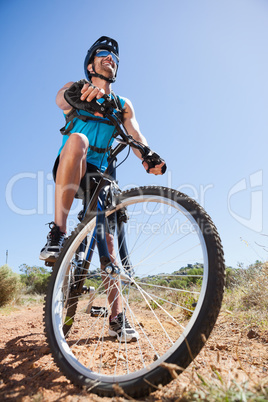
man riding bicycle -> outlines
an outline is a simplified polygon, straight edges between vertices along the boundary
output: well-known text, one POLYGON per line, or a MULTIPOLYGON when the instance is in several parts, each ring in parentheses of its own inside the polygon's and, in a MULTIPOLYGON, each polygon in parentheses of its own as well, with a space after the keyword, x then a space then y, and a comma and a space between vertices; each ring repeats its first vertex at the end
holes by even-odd
MULTIPOLYGON (((64 97, 64 92, 74 84, 70 81, 57 93, 56 102, 66 117, 66 126, 62 129, 63 141, 53 168, 53 173, 55 181, 55 215, 51 230, 48 235, 46 245, 41 249, 40 260, 54 262, 58 257, 66 238, 66 224, 68 215, 75 197, 80 190, 85 191, 87 175, 96 177, 107 168, 108 164, 109 149, 113 141, 114 127, 99 113, 91 114, 84 111, 73 109, 64 97)), ((101 99, 104 94, 109 95, 114 103, 116 113, 122 113, 122 121, 129 135, 133 136, 135 140, 147 145, 147 141, 140 131, 131 102, 126 98, 115 96, 112 90, 112 83, 115 82, 119 63, 119 53, 118 44, 115 40, 102 35, 89 49, 84 64, 85 74, 88 81, 84 83, 81 92, 81 101, 90 102, 94 99, 101 99)), ((110 326, 109 331, 110 335, 120 337, 124 333, 130 341, 138 338, 138 334, 131 327, 123 315, 121 301, 118 294, 116 285, 110 286, 103 280, 108 294, 108 299, 111 307, 110 326), (123 322, 125 328, 122 330, 123 322)), ((143 160, 143 167, 150 173, 157 175, 162 174, 164 161, 149 169, 148 164, 143 160)), ((115 261, 115 255, 113 237, 113 233, 107 233, 106 237, 108 249, 112 259, 115 261)), ((137 157, 142 159, 138 150, 132 149, 137 157)))

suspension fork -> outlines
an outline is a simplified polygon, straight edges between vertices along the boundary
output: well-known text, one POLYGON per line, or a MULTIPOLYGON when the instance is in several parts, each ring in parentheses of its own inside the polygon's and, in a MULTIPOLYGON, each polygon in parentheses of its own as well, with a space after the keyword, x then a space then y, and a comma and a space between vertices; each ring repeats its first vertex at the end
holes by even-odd
POLYGON ((120 210, 118 211, 117 220, 117 228, 118 246, 120 258, 123 266, 124 266, 125 270, 130 271, 132 268, 132 264, 130 259, 126 241, 125 226, 126 221, 122 219, 121 214, 121 213, 125 213, 120 210))
POLYGON ((77 251, 76 265, 75 272, 75 293, 81 294, 83 289, 84 281, 88 272, 93 255, 94 250, 96 242, 96 226, 95 226, 90 242, 88 249, 87 254, 85 254, 88 243, 88 241, 87 236, 80 245, 77 251))
MULTIPOLYGON (((101 191, 98 202, 98 208, 97 219, 96 232, 97 244, 99 252, 100 260, 101 264, 105 267, 105 271, 109 274, 117 273, 123 275, 119 268, 111 261, 106 239, 106 221, 105 206, 105 202, 107 198, 107 192, 111 188, 107 186, 107 188, 101 191)), ((125 227, 125 222, 127 221, 127 217, 126 210, 121 209, 116 212, 111 212, 115 215, 119 253, 122 264, 126 271, 130 271, 132 267, 126 242, 125 227)), ((113 205, 113 200, 109 200, 111 201, 111 208, 115 210, 115 205, 113 205)))
MULTIPOLYGON (((99 253, 100 262, 106 269, 108 266, 112 273, 115 271, 115 266, 111 260, 106 238, 106 216, 105 212, 107 209, 107 198, 110 191, 110 186, 108 185, 101 190, 99 194, 97 205, 96 231, 96 241, 99 253)), ((110 201, 113 203, 113 200, 110 201)), ((112 208, 112 203, 111 206, 112 208)))
MULTIPOLYGON (((127 222, 128 218, 127 212, 126 208, 118 210, 115 214, 117 215, 115 217, 117 230, 118 248, 120 257, 122 264, 126 270, 129 270, 133 267, 129 258, 129 254, 126 242, 125 227, 125 223, 127 222)), ((116 165, 112 164, 112 170, 111 174, 114 179, 115 181, 116 179, 116 173, 115 166, 116 165)))
MULTIPOLYGON (((75 282, 76 284, 73 289, 76 294, 81 294, 83 290, 84 281, 86 277, 89 270, 95 247, 96 243, 96 226, 95 226, 90 242, 89 247, 88 244, 89 239, 86 236, 80 245, 76 253, 77 257, 75 263, 76 263, 75 274, 75 282), (86 249, 88 250, 86 255, 86 249)), ((78 214, 78 218, 82 223, 86 214, 91 214, 96 208, 97 199, 98 197, 97 192, 95 192, 88 205, 86 202, 88 195, 85 195, 83 202, 83 210, 78 214)), ((103 178, 101 184, 102 187, 105 183, 105 180, 103 178)))

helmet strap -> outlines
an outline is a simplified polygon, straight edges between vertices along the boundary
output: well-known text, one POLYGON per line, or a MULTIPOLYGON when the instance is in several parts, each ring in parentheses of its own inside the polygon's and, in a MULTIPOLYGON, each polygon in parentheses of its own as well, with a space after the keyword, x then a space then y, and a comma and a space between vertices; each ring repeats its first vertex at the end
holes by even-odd
POLYGON ((94 73, 95 74, 88 72, 89 77, 97 77, 106 81, 110 83, 114 83, 116 80, 115 76, 114 78, 108 78, 102 75, 103 74, 96 73, 94 65, 94 63, 92 63, 92 68, 94 73))

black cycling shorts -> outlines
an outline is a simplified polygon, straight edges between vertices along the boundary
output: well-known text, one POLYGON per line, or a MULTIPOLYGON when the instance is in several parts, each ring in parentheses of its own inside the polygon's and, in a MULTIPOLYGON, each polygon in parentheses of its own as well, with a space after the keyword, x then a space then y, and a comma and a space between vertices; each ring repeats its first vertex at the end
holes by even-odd
MULTIPOLYGON (((101 177, 101 173, 99 169, 94 165, 87 162, 87 168, 86 173, 81 180, 79 188, 75 197, 78 198, 82 199, 86 196, 86 192, 89 192, 89 195, 92 196, 97 184, 99 181, 101 177)), ((60 158, 59 154, 54 164, 53 171, 52 169, 53 177, 54 181, 56 181, 56 176, 60 158)))

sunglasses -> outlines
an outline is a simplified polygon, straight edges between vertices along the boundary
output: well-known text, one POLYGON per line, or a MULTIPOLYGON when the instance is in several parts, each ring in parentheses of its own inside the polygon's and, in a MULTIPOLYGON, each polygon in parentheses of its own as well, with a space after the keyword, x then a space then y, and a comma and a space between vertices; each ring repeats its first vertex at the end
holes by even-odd
POLYGON ((107 50, 97 50, 96 54, 94 55, 97 57, 104 57, 111 56, 113 60, 117 65, 119 64, 119 60, 118 55, 117 57, 114 53, 107 50))

